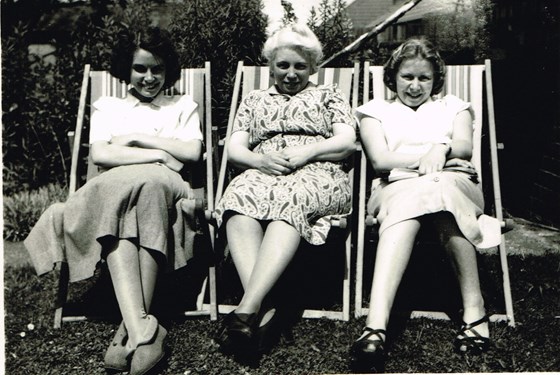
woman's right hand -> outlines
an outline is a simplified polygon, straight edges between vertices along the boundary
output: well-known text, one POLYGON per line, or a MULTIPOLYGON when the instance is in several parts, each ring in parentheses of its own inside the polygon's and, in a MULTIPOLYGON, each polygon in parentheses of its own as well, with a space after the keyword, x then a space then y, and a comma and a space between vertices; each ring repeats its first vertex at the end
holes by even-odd
POLYGON ((417 163, 410 167, 418 167, 418 172, 422 175, 441 171, 445 165, 448 146, 441 144, 435 144, 426 154, 421 157, 417 163))
POLYGON ((257 169, 266 174, 271 175, 276 175, 276 176, 289 174, 293 171, 294 167, 289 161, 287 157, 278 152, 272 152, 274 153, 260 154, 260 162, 257 169))
POLYGON ((170 154, 164 151, 160 151, 162 152, 162 160, 161 164, 176 172, 180 172, 184 165, 184 163, 183 163, 174 157, 170 154))

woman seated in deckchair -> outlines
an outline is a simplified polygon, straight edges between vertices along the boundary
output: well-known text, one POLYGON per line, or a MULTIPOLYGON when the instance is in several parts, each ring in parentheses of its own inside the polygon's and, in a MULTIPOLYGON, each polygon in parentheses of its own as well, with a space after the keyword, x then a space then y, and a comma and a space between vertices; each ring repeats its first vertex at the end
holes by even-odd
POLYGON ((172 270, 183 267, 192 256, 192 248, 176 239, 191 239, 195 229, 176 222, 181 213, 181 205, 194 196, 189 185, 180 174, 201 157, 202 137, 196 103, 188 96, 163 96, 163 90, 172 87, 180 76, 180 68, 177 54, 166 33, 158 28, 150 28, 138 33, 121 32, 113 53, 110 73, 131 86, 126 98, 102 97, 93 104, 94 111, 91 120, 90 139, 92 160, 104 172, 88 182, 64 203, 51 206, 42 216, 25 242, 39 274, 52 270, 54 261, 68 262, 71 282, 92 277, 100 260, 106 260, 123 320, 105 354, 105 367, 109 370, 128 371, 132 374, 144 374, 160 362, 164 355, 164 342, 167 332, 149 312, 158 273, 164 269, 172 270))
POLYGON ((453 345, 458 352, 480 353, 487 350, 490 343, 488 321, 479 283, 475 247, 497 246, 487 235, 483 220, 483 196, 474 168, 470 161, 473 150, 473 121, 470 104, 450 94, 439 100, 433 96, 442 91, 445 75, 445 65, 435 48, 426 39, 412 38, 396 49, 385 66, 384 81, 387 87, 397 94, 392 102, 375 99, 358 108, 361 139, 366 153, 376 172, 381 175, 398 168, 414 168, 420 176, 395 181, 379 178, 374 180, 367 210, 380 222, 379 234, 368 316, 364 332, 352 346, 351 351, 354 366, 363 371, 383 371, 385 333, 396 292, 406 268, 419 229, 427 221, 433 224, 457 274, 463 303, 463 324, 453 345), (460 167, 462 172, 442 170, 449 166, 460 167))
POLYGON ((245 292, 238 307, 225 318, 217 337, 222 349, 255 352, 267 352, 277 338, 278 316, 273 301, 263 302, 294 256, 302 239, 314 245, 324 244, 330 229, 329 215, 346 213, 350 211, 351 194, 348 176, 343 169, 343 160, 355 151, 355 121, 348 103, 339 90, 331 86, 317 86, 309 81, 309 77, 316 72, 322 53, 320 42, 306 25, 291 24, 274 33, 265 43, 263 53, 268 62, 275 84, 266 90, 256 90, 248 94, 238 109, 228 149, 229 161, 245 171, 231 181, 217 207, 218 223, 225 227, 230 252, 245 292))

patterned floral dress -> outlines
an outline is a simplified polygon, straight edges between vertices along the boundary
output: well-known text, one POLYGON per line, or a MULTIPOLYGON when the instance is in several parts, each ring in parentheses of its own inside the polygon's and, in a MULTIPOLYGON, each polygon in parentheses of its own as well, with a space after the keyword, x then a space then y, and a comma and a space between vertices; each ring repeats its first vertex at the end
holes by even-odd
MULTIPOLYGON (((223 222, 225 212, 232 211, 260 220, 283 220, 295 227, 304 239, 313 245, 324 244, 330 228, 329 216, 349 212, 351 207, 351 191, 348 176, 343 167, 343 162, 320 161, 307 164, 288 175, 278 176, 267 175, 256 169, 246 170, 231 181, 216 209, 219 226, 223 222)), ((318 86, 312 89, 306 89, 292 96, 280 94, 273 88, 266 90, 256 90, 248 94, 240 106, 235 121, 233 131, 249 131, 249 148, 254 152, 263 154, 278 151, 291 146, 310 144, 333 137, 333 123, 343 123, 356 129, 356 122, 348 103, 339 90, 332 86, 318 86)))

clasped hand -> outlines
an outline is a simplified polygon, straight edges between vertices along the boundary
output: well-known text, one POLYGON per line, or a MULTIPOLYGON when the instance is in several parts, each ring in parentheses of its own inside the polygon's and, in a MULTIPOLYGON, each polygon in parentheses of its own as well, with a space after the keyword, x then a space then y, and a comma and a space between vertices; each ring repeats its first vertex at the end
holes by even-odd
POLYGON ((311 148, 307 145, 296 146, 288 147, 280 151, 268 153, 262 155, 262 162, 258 169, 262 172, 271 175, 286 175, 291 173, 298 168, 307 164, 312 158, 311 148))
POLYGON ((412 169, 417 169, 420 174, 422 175, 441 171, 446 163, 446 147, 443 145, 435 145, 424 155, 416 162, 408 167, 412 169))

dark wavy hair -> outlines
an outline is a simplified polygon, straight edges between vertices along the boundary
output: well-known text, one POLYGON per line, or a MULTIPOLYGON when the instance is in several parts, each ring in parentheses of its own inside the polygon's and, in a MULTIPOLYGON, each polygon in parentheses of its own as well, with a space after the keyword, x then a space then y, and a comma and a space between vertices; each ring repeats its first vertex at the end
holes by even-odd
POLYGON ((422 37, 414 37, 407 40, 394 51, 384 67, 384 83, 392 91, 396 92, 396 76, 400 66, 404 60, 411 59, 419 57, 428 60, 432 65, 434 74, 433 81, 433 85, 431 95, 436 95, 441 92, 444 84, 445 76, 445 63, 431 42, 422 37))
POLYGON ((134 53, 139 49, 143 49, 162 59, 165 66, 165 81, 162 89, 171 88, 180 77, 180 69, 179 58, 174 46, 171 41, 167 32, 159 27, 148 27, 147 29, 137 32, 133 32, 128 30, 120 32, 117 37, 117 42, 112 54, 110 73, 117 78, 127 83, 130 83, 131 71, 134 53))

